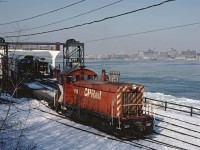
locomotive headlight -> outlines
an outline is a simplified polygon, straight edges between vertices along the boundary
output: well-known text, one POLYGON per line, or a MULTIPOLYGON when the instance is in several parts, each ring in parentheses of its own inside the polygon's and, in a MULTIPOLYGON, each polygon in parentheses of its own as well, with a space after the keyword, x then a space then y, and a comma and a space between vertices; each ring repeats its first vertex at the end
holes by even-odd
POLYGON ((129 125, 124 125, 124 128, 129 128, 131 126, 129 125))
POLYGON ((152 123, 148 122, 147 121, 146 126, 151 126, 151 124, 152 123))
POLYGON ((134 83, 132 86, 132 90, 135 90, 137 87, 134 83))

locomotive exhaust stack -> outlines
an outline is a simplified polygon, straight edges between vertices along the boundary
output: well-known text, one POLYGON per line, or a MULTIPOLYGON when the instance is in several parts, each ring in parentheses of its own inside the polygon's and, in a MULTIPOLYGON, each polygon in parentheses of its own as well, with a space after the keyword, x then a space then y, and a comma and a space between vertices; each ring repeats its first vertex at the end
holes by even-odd
POLYGON ((105 82, 106 80, 106 74, 105 70, 102 70, 101 79, 102 82, 105 82))

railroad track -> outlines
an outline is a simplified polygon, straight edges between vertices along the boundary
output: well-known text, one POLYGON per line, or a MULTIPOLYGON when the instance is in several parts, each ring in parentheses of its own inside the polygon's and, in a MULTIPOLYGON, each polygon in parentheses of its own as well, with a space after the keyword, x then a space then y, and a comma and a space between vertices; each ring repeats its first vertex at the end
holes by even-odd
MULTIPOLYGON (((120 142, 131 145, 132 146, 137 147, 142 149, 153 150, 157 150, 153 148, 152 147, 140 144, 136 142, 130 142, 119 139, 118 139, 115 137, 110 136, 106 135, 98 134, 100 133, 91 132, 91 131, 76 127, 73 126, 66 123, 61 122, 57 120, 46 117, 42 116, 47 119, 58 123, 64 125, 68 127, 73 128, 77 130, 78 130, 89 133, 90 134, 91 134, 104 138, 120 142)), ((53 115, 55 114, 50 113, 53 115)), ((47 111, 46 113, 48 113, 47 111)))
POLYGON ((154 132, 154 134, 159 135, 172 139, 185 143, 186 143, 193 146, 197 147, 199 150, 200 146, 200 145, 198 145, 188 142, 184 140, 179 139, 165 134, 157 133, 159 132, 154 132))
POLYGON ((200 131, 199 131, 185 127, 172 123, 171 123, 167 121, 166 121, 156 118, 155 120, 157 121, 166 123, 170 125, 178 127, 184 129, 198 133, 200 133, 200 131))
POLYGON ((144 139, 142 140, 147 141, 153 143, 154 143, 165 146, 171 148, 173 148, 183 150, 188 150, 186 149, 178 146, 174 146, 174 145, 163 142, 159 141, 160 140, 150 139, 144 139))
POLYGON ((162 126, 156 125, 154 126, 157 127, 167 130, 177 133, 191 137, 198 139, 200 139, 200 137, 195 136, 181 132, 177 131, 178 130, 173 130, 162 126))
MULTIPOLYGON (((174 146, 174 145, 163 142, 157 140, 151 139, 141 139, 136 142, 135 140, 133 141, 129 141, 118 139, 118 138, 107 135, 103 135, 98 133, 92 132, 81 128, 75 127, 71 125, 61 122, 57 120, 52 119, 47 117, 45 117, 45 118, 56 122, 60 124, 62 124, 69 127, 85 132, 101 137, 108 139, 117 141, 127 144, 143 149, 148 149, 155 150, 158 148, 152 148, 157 146, 154 145, 155 146, 148 146, 140 143, 138 142, 144 141, 151 142, 149 143, 157 144, 158 147, 158 145, 162 145, 169 148, 173 148, 183 150, 187 150, 183 148, 178 146, 174 146)), ((47 112, 42 110, 42 112, 43 112, 56 116, 60 117, 60 115, 56 115, 52 113, 47 112)), ((64 118, 66 119, 66 117, 61 117, 64 118)), ((195 146, 197 145, 192 145, 195 146)))
MULTIPOLYGON (((170 119, 173 121, 174 120, 176 120, 176 123, 171 123, 173 122, 163 120, 161 119, 155 118, 155 121, 160 123, 161 122, 165 123, 164 124, 164 127, 162 124, 160 125, 156 124, 155 127, 159 129, 162 129, 166 131, 171 132, 178 135, 185 136, 185 140, 186 139, 190 138, 194 140, 194 139, 199 140, 200 138, 199 136, 195 136, 196 133, 200 133, 198 129, 200 126, 199 124, 192 123, 181 119, 171 117, 164 115, 159 114, 155 114, 155 115, 170 119), (192 129, 187 127, 187 125, 193 126, 197 128, 196 129, 192 129), (184 123, 186 125, 184 126, 179 124, 184 123), (182 133, 181 130, 181 129, 183 129, 182 133)), ((173 137, 166 134, 155 132, 154 133, 154 134, 162 136, 166 138, 174 139, 175 140, 195 147, 195 149, 200 149, 200 145, 196 142, 197 143, 188 142, 188 140, 186 141, 183 139, 173 137)), ((151 140, 153 140, 152 138, 151 140)))
POLYGON ((170 117, 168 116, 155 113, 154 112, 155 115, 167 118, 179 121, 185 123, 190 124, 188 125, 193 125, 197 127, 200 127, 200 125, 198 124, 192 123, 181 119, 170 117))
MULTIPOLYGON (((45 117, 47 119, 58 123, 69 127, 78 130, 101 137, 108 139, 118 141, 127 144, 143 149, 150 149, 152 150, 157 149, 156 146, 163 145, 165 147, 177 149, 184 150, 186 149, 179 146, 177 146, 164 142, 147 137, 144 138, 146 139, 140 139, 136 141, 137 140, 128 141, 119 139, 113 136, 107 135, 102 135, 104 134, 94 132, 77 127, 75 127, 66 123, 64 123, 62 122, 51 118, 45 117), (141 144, 141 142, 145 142, 151 143, 151 146, 147 146, 146 144, 141 144)), ((42 110, 38 108, 34 108, 36 109, 44 113, 45 113, 58 117, 65 119, 67 118, 64 115, 60 114, 56 114, 42 110)), ((174 138, 163 134, 157 133, 155 131, 154 135, 158 135, 165 136, 165 137, 178 140, 194 146, 198 147, 200 146, 191 143, 174 138)), ((43 102, 42 104, 46 106, 43 102)))
MULTIPOLYGON (((128 144, 135 147, 143 149, 149 149, 153 150, 158 148, 155 147, 160 145, 164 146, 166 148, 171 148, 176 149, 185 150, 185 148, 178 146, 172 145, 172 144, 160 141, 159 142, 158 136, 161 136, 166 138, 173 139, 182 143, 185 143, 194 147, 197 149, 200 149, 200 145, 195 144, 187 141, 164 134, 156 132, 155 131, 153 135, 157 137, 156 138, 155 140, 152 136, 147 136, 143 139, 136 140, 130 141, 122 140, 117 138, 113 136, 102 134, 103 133, 94 132, 77 127, 75 127, 72 125, 65 123, 62 122, 62 119, 66 119, 66 116, 62 115, 64 114, 59 114, 53 113, 43 110, 38 107, 35 107, 31 109, 36 109, 44 113, 45 113, 61 118, 60 120, 50 118, 42 116, 45 118, 52 121, 69 127, 78 130, 104 138, 108 139, 113 140, 124 143, 124 144, 128 144), (149 143, 151 143, 150 145, 149 147, 149 143), (145 145, 144 143, 145 141, 145 145)), ((157 118, 154 120, 161 122, 163 122, 172 126, 174 126, 190 131, 195 132, 199 132, 196 130, 192 129, 175 124, 168 121, 165 121, 157 118)), ((195 138, 200 139, 200 138, 195 136, 179 132, 180 131, 170 129, 159 125, 156 125, 157 128, 162 128, 165 130, 170 130, 170 131, 175 133, 184 135, 186 136, 195 138)), ((182 120, 175 118, 174 118, 159 114, 159 116, 160 116, 176 120, 189 124, 191 124, 195 126, 200 127, 198 124, 196 124, 182 120)), ((50 108, 50 107, 46 105, 40 101, 40 103, 50 108)))
MULTIPOLYGON (((132 146, 138 147, 139 148, 144 149, 157 150, 153 148, 145 145, 140 144, 136 142, 131 142, 122 140, 117 138, 113 136, 107 135, 105 135, 98 133, 87 130, 77 127, 70 125, 66 123, 64 123, 60 121, 50 118, 46 117, 42 116, 47 119, 58 123, 74 129, 89 133, 90 134, 91 134, 101 137, 112 140, 118 141, 123 143, 128 144, 132 146)), ((36 109, 44 113, 45 113, 58 117, 65 119, 67 118, 64 115, 60 114, 56 114, 42 110, 38 108, 34 108, 32 109, 36 109)), ((48 107, 48 106, 41 102, 41 103, 47 107, 48 107)))

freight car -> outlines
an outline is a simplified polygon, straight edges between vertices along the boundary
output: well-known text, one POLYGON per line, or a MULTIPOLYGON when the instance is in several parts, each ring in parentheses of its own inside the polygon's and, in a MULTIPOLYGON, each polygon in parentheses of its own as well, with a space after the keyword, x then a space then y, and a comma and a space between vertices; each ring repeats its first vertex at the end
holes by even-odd
POLYGON ((44 93, 39 90, 35 90, 34 93, 37 97, 44 99, 48 102, 49 106, 58 111, 60 111, 68 117, 74 120, 94 127, 98 129, 115 135, 122 138, 137 138, 142 136, 153 132, 153 116, 145 112, 143 104, 143 100, 144 86, 137 84, 126 83, 118 82, 111 82, 107 79, 110 78, 106 74, 104 70, 102 71, 101 80, 97 80, 97 74, 91 70, 81 68, 83 69, 69 69, 64 71, 60 73, 60 75, 57 94, 53 94, 53 98, 45 97, 44 93))
POLYGON ((23 79, 24 81, 29 80, 34 80, 36 78, 41 77, 48 74, 48 61, 44 58, 35 58, 35 57, 31 55, 27 55, 21 58, 21 56, 15 57, 17 58, 10 59, 11 73, 11 78, 12 76, 15 81, 21 80, 23 79))
POLYGON ((22 79, 25 80, 23 79, 33 80, 35 76, 35 61, 33 56, 31 55, 27 55, 22 58, 20 56, 9 60, 12 62, 10 63, 12 67, 11 68, 11 75, 15 81, 22 80, 22 79))

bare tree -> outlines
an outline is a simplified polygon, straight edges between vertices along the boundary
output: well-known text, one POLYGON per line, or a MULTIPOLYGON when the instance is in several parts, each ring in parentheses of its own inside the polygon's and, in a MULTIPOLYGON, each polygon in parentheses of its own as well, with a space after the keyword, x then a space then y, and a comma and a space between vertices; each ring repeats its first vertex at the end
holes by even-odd
MULTIPOLYGON (((32 149, 36 149, 35 145, 31 142, 28 143, 25 134, 25 132, 29 130, 26 127, 27 119, 29 118, 29 114, 31 113, 30 108, 27 109, 27 114, 25 118, 24 119, 20 118, 20 113, 22 112, 20 108, 17 108, 20 106, 20 102, 15 99, 14 96, 20 88, 21 87, 21 83, 24 82, 24 81, 29 74, 27 71, 27 73, 23 78, 19 78, 19 80, 14 81, 10 73, 14 64, 15 54, 15 50, 17 49, 17 45, 16 44, 14 52, 9 55, 9 62, 6 62, 10 65, 8 67, 9 72, 6 73, 10 75, 8 75, 7 78, 3 78, 4 82, 9 85, 9 88, 5 91, 3 92, 7 93, 4 95, 2 91, 0 96, 4 96, 8 103, 0 104, 0 149, 14 149, 18 150, 25 149, 23 150, 32 149)), ((20 36, 24 29, 20 29, 19 25, 18 24, 16 30, 18 30, 18 37, 14 40, 17 42, 21 41, 20 36)), ((13 41, 13 38, 9 40, 13 41)), ((4 85, 0 86, 3 87, 3 86, 4 85)), ((28 39, 23 39, 26 40, 28 39)))

